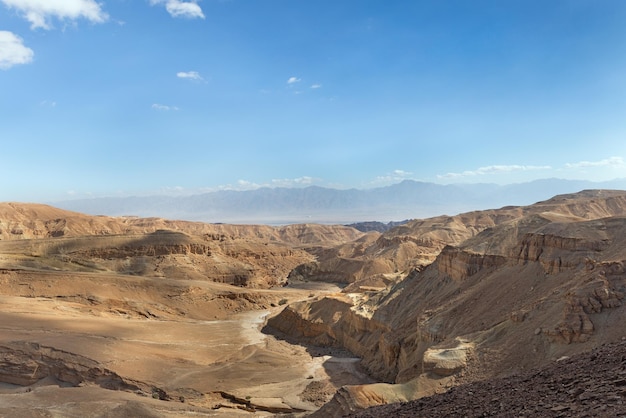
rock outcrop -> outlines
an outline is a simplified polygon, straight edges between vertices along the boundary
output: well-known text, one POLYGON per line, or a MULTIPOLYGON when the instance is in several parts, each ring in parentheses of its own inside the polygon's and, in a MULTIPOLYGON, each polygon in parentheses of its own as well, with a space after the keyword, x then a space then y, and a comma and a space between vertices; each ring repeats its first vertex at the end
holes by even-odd
POLYGON ((96 385, 106 389, 127 391, 149 396, 155 392, 160 394, 159 399, 167 399, 167 394, 159 388, 155 388, 143 382, 138 382, 123 378, 114 372, 103 367, 94 360, 76 354, 29 342, 15 342, 10 344, 0 345, 0 382, 24 387, 32 385, 45 379, 49 379, 62 385, 71 386, 88 385, 86 384, 96 385))

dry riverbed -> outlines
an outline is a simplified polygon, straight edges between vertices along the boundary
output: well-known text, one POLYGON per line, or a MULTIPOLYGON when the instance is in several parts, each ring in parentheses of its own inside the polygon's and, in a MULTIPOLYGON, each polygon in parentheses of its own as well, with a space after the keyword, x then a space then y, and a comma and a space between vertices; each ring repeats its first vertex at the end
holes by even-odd
MULTIPOLYGON (((165 319, 143 319, 92 309, 86 310, 84 303, 73 302, 69 298, 5 296, 0 296, 0 345, 8 352, 14 349, 24 353, 24 360, 17 361, 26 368, 18 372, 27 377, 33 371, 40 379, 28 384, 3 376, 0 388, 0 416, 84 417, 129 416, 267 416, 283 411, 303 415, 318 408, 342 384, 367 383, 369 379, 358 371, 356 359, 344 358, 287 342, 261 332, 267 317, 284 308, 278 305, 265 309, 236 313, 223 320, 202 320, 180 317, 165 319), (107 390, 97 378, 86 378, 79 384, 69 384, 59 370, 59 362, 71 363, 70 355, 93 361, 97 369, 113 373, 129 382, 140 382, 138 391, 107 390), (162 390, 170 401, 157 400, 154 390, 151 396, 148 387, 162 390), (57 356, 48 376, 38 369, 51 362, 50 355, 57 356), (54 353, 45 355, 44 349, 54 353)), ((279 290, 290 302, 338 290, 328 286, 318 288, 284 288, 279 290)), ((90 369, 84 373, 95 373, 90 369)))

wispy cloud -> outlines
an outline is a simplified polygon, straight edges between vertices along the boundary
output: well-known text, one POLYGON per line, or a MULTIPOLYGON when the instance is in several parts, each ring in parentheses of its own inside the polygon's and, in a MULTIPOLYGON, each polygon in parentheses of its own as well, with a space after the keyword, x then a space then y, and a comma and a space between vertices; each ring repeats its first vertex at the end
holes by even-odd
POLYGON ((372 182, 371 180, 371 185, 377 185, 377 186, 394 183, 412 178, 413 173, 408 171, 397 169, 389 173, 383 174, 385 175, 377 176, 372 182))
POLYGON ((254 190, 261 188, 268 188, 285 187, 287 188, 304 187, 318 183, 322 180, 320 179, 308 176, 304 176, 295 178, 272 179, 271 181, 259 183, 243 179, 238 180, 235 185, 232 184, 222 185, 217 188, 219 190, 235 190, 237 191, 254 190))
POLYGON ((290 85, 294 85, 292 84, 298 83, 302 80, 301 79, 294 76, 292 76, 287 80, 287 84, 290 85))
POLYGON ((264 185, 246 180, 240 179, 239 181, 238 179, 236 186, 235 186, 230 185, 220 186, 221 189, 242 190, 252 190, 264 187, 264 185))
POLYGON ((437 179, 442 180, 461 180, 479 177, 480 176, 491 176, 492 179, 502 179, 512 177, 518 178, 523 177, 529 177, 521 173, 540 172, 552 172, 551 175, 556 175, 566 178, 584 178, 588 180, 607 178, 613 175, 623 175, 626 171, 626 162, 623 157, 615 156, 595 161, 582 161, 570 163, 566 163, 557 167, 546 165, 542 166, 528 165, 491 165, 461 172, 453 172, 437 175, 437 179))
POLYGON ((272 179, 271 184, 275 187, 289 187, 306 186, 314 184, 316 180, 315 178, 307 176, 302 176, 304 177, 300 177, 292 179, 272 179))
POLYGON ((441 175, 437 175, 437 178, 442 179, 459 179, 463 178, 495 174, 525 171, 532 171, 549 170, 553 168, 550 166, 516 165, 492 165, 490 166, 481 167, 475 170, 470 170, 456 173, 452 172, 441 175))
POLYGON ((196 71, 189 71, 187 72, 178 72, 177 75, 178 78, 187 79, 195 81, 204 81, 204 78, 196 71))
POLYGON ((0 31, 0 69, 6 70, 14 66, 14 65, 25 64, 32 62, 34 55, 34 51, 24 45, 22 38, 8 31, 0 31))
POLYGON ((38 29, 36 28, 49 29, 53 28, 50 22, 51 18, 56 18, 60 20, 69 20, 73 21, 82 18, 94 23, 102 23, 108 19, 108 14, 103 11, 100 4, 93 0, 0 0, 5 6, 11 9, 17 10, 25 19, 31 23, 31 29, 38 29))
POLYGON ((569 163, 565 164, 565 167, 571 169, 581 168, 596 167, 624 166, 625 164, 624 159, 621 157, 614 156, 609 158, 597 161, 582 161, 574 163, 569 163))
POLYGON ((322 85, 320 84, 314 84, 309 87, 312 89, 318 89, 322 87, 322 85))
POLYGON ((188 19, 199 18, 204 19, 205 17, 201 8, 197 3, 197 0, 184 1, 178 0, 150 0, 150 5, 165 5, 166 10, 173 18, 190 18, 188 19))
POLYGON ((42 100, 39 105, 42 107, 51 107, 53 108, 57 106, 57 102, 56 101, 48 100, 42 100))
POLYGON ((179 108, 175 106, 171 106, 155 103, 151 105, 151 108, 158 111, 175 111, 179 110, 179 108))
POLYGON ((393 171, 393 174, 398 177, 402 177, 405 178, 410 176, 414 173, 403 170, 398 170, 398 169, 393 171))

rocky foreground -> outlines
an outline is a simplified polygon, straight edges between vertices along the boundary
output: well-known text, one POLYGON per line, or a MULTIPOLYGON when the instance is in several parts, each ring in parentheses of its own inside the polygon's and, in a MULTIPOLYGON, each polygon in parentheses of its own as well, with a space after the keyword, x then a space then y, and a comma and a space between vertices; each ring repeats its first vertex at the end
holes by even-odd
POLYGON ((356 418, 447 417, 482 417, 487 416, 510 417, 626 417, 626 341, 601 346, 589 352, 562 359, 543 368, 504 378, 482 381, 452 388, 445 393, 413 401, 374 407, 350 416, 356 418))

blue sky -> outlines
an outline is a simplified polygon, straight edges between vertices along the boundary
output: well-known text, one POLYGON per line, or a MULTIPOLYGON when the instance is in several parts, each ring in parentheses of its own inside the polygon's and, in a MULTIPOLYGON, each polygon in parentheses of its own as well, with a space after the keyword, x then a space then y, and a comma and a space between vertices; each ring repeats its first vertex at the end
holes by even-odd
POLYGON ((167 193, 191 193, 228 188, 245 189, 266 186, 378 187, 408 179, 441 183, 476 182, 510 183, 552 177, 599 181, 626 177, 626 1, 443 0, 421 1, 319 0, 0 0, 0 201, 46 201, 72 198, 167 193))

